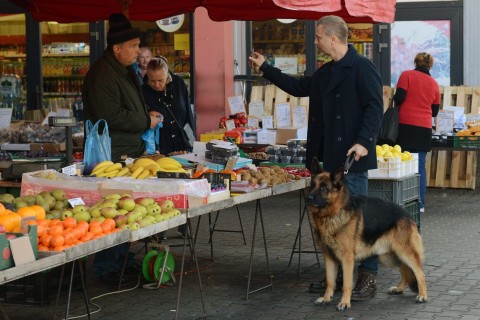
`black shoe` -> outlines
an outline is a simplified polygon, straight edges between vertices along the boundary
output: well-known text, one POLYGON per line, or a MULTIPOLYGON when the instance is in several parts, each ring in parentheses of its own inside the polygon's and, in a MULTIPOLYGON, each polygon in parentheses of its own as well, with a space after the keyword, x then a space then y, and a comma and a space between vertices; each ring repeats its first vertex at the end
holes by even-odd
MULTIPOLYGON (((309 287, 308 292, 313 293, 323 293, 326 289, 326 279, 322 279, 322 280, 310 283, 309 287)), ((340 271, 337 275, 336 282, 336 290, 341 290, 343 286, 343 276, 341 272, 340 271)))
POLYGON ((356 284, 352 292, 351 301, 363 301, 368 300, 376 295, 377 288, 376 283, 375 274, 363 269, 358 269, 358 275, 356 284))

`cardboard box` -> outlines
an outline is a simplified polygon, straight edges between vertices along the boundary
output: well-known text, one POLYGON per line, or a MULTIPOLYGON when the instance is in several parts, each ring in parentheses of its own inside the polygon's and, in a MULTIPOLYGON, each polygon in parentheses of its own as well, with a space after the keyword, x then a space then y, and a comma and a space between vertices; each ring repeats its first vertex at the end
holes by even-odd
POLYGON ((282 144, 286 145, 288 140, 293 139, 307 139, 307 127, 301 128, 283 127, 285 128, 276 128, 276 144, 282 144))
MULTIPOLYGON (((26 243, 31 245, 31 249, 36 260, 38 257, 38 251, 37 247, 38 243, 37 234, 37 225, 33 225, 28 227, 28 234, 18 233, 0 233, 0 249, 1 253, 0 260, 0 270, 4 270, 15 266, 10 241, 15 239, 10 239, 7 237, 14 236, 17 238, 24 237, 28 237, 30 241, 26 243)), ((23 248, 17 248, 19 254, 30 249, 28 246, 23 248)))

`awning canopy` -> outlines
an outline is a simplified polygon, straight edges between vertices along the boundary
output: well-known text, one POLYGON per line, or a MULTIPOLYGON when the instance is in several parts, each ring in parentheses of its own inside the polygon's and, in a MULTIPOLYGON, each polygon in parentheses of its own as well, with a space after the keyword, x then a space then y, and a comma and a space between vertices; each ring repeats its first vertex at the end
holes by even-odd
POLYGON ((242 21, 255 20, 268 20, 277 18, 315 20, 325 15, 333 14, 341 17, 348 22, 392 22, 391 14, 395 12, 395 0, 245 0, 170 0, 166 1, 158 0, 8 0, 29 12, 36 21, 56 21, 62 23, 96 21, 107 20, 110 14, 116 12, 124 12, 130 20, 147 21, 154 21, 179 14, 194 12, 197 7, 203 7, 207 9, 210 18, 215 21, 221 21, 238 20, 242 21), (387 20, 382 20, 384 7, 391 13, 387 20))

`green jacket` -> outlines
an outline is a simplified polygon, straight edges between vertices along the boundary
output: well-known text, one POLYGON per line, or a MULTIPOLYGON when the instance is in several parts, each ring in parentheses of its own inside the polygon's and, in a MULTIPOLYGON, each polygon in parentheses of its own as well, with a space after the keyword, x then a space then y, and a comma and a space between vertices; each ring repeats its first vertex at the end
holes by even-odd
POLYGON ((141 138, 144 131, 150 128, 150 119, 140 87, 132 66, 124 67, 117 61, 111 50, 107 49, 102 56, 90 68, 84 80, 82 92, 85 120, 91 120, 93 125, 98 119, 105 119, 108 124, 112 148, 112 161, 118 162, 123 154, 135 158, 141 156, 145 150, 145 143, 141 138))

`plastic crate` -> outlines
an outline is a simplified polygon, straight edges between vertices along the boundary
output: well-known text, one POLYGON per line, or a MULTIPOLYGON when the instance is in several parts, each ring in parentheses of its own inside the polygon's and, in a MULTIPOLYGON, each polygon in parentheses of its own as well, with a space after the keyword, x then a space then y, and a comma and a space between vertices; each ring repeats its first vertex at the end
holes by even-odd
POLYGON ((378 179, 368 180, 368 196, 374 197, 393 202, 397 204, 402 205, 407 202, 419 199, 420 192, 419 188, 420 182, 420 176, 417 174, 394 180, 387 179, 379 180, 378 179))
POLYGON ((437 135, 433 135, 432 137, 431 144, 432 147, 438 147, 449 148, 453 147, 454 136, 437 135))
POLYGON ((419 233, 421 230, 421 222, 420 203, 418 200, 414 200, 406 203, 401 206, 411 215, 417 226, 419 233))
POLYGON ((49 305, 54 288, 51 287, 51 271, 45 271, 43 272, 37 273, 8 283, 0 286, 0 302, 7 304, 16 304, 40 306, 44 306, 49 305))
POLYGON ((453 147, 456 148, 480 148, 480 141, 479 136, 454 136, 453 143, 453 147))
POLYGON ((412 175, 418 173, 418 153, 412 153, 412 159, 407 161, 402 161, 397 157, 377 157, 377 169, 369 170, 368 172, 369 178, 380 179, 396 179, 412 175))

